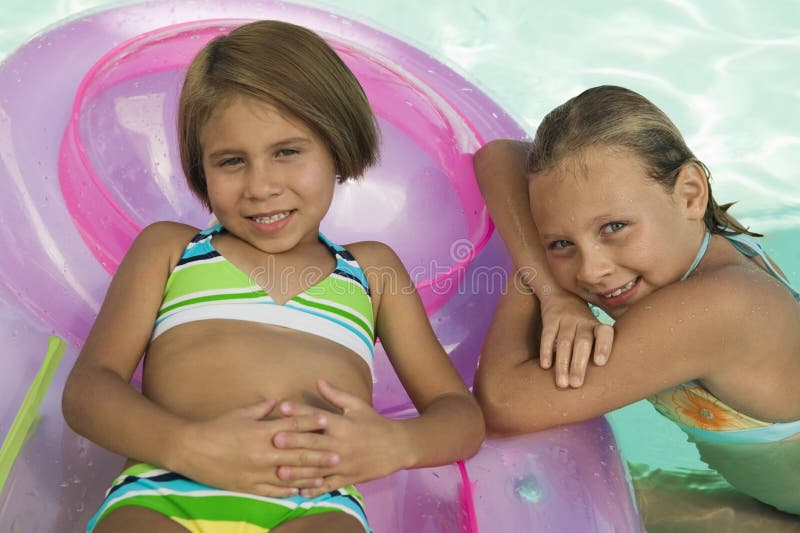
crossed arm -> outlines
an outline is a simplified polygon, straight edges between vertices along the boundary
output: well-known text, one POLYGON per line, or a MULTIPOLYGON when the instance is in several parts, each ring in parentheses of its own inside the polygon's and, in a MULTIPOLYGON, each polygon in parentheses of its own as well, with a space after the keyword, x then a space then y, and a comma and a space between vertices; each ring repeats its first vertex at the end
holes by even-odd
POLYGON ((545 370, 555 364, 556 383, 560 387, 580 387, 590 359, 600 366, 607 361, 612 347, 614 331, 610 326, 599 323, 584 301, 560 288, 550 272, 529 205, 527 162, 530 145, 526 142, 511 140, 497 140, 489 143, 476 152, 473 162, 477 181, 490 213, 515 265, 517 278, 531 289, 538 300, 541 319, 538 346, 538 362, 545 370))

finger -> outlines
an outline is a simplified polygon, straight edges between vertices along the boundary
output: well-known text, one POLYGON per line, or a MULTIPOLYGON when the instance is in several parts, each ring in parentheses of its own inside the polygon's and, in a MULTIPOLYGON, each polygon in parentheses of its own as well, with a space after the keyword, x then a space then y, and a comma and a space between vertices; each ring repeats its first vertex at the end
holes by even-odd
POLYGON ((303 482, 305 487, 314 488, 322 486, 324 477, 334 473, 330 468, 310 467, 280 466, 277 470, 277 474, 278 478, 284 481, 290 481, 292 486, 300 487, 299 482, 303 482))
POLYGON ((595 338, 593 359, 594 363, 600 366, 606 364, 610 355, 614 336, 614 329, 611 325, 600 323, 594 329, 594 334, 595 338))
POLYGON ((270 426, 266 429, 273 434, 280 432, 287 432, 298 433, 318 431, 326 429, 328 426, 331 413, 322 412, 319 414, 291 416, 289 417, 271 420, 266 422, 270 426))
POLYGON ((349 393, 334 387, 325 380, 319 379, 317 382, 317 389, 325 399, 334 405, 340 408, 345 412, 349 410, 358 410, 369 406, 361 399, 349 393))
POLYGON ((276 404, 276 400, 273 398, 265 398, 257 403, 233 410, 229 414, 234 417, 252 420, 259 420, 265 417, 272 411, 276 404))
POLYGON ((273 457, 272 464, 284 465, 294 467, 312 467, 323 468, 334 467, 340 463, 340 454, 333 452, 299 449, 288 449, 284 450, 278 450, 273 457))
POLYGON ((279 403, 277 409, 280 414, 284 416, 315 415, 326 415, 331 412, 326 411, 301 402, 296 402, 285 400, 279 403))
MULTIPOLYGON (((569 367, 572 354, 572 339, 573 335, 568 338, 563 337, 557 340, 556 345, 555 365, 556 381, 557 386, 561 388, 565 388, 569 386, 569 367)), ((562 331, 560 335, 566 335, 562 331)))
POLYGON ((285 449, 290 448, 300 449, 319 450, 323 451, 334 449, 334 439, 328 435, 319 433, 279 431, 273 437, 273 445, 277 448, 285 449))
POLYGON ((312 498, 343 487, 352 483, 342 476, 335 475, 324 478, 324 482, 320 487, 309 489, 302 489, 299 493, 306 498, 312 498))
POLYGON ((554 351, 554 345, 558 329, 558 325, 549 321, 545 324, 543 324, 540 343, 540 366, 545 369, 552 367, 552 359, 554 351))
POLYGON ((252 492, 257 495, 265 497, 282 498, 286 498, 300 494, 300 487, 283 487, 266 483, 257 483, 254 487, 252 492))
POLYGON ((569 385, 575 388, 580 387, 583 383, 594 340, 593 329, 588 327, 583 328, 578 328, 573 346, 570 364, 569 375, 569 385))

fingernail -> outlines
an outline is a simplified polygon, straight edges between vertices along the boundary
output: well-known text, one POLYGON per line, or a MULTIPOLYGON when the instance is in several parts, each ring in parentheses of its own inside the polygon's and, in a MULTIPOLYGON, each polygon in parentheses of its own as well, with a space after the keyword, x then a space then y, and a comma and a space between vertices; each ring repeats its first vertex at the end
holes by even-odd
POLYGON ((568 386, 568 379, 562 376, 557 378, 557 385, 562 388, 564 388, 568 386))
POLYGON ((319 415, 317 418, 317 421, 319 425, 324 426, 327 424, 327 417, 323 415, 319 415))
POLYGON ((330 466, 334 466, 338 464, 340 458, 339 458, 338 454, 334 454, 330 455, 327 461, 328 465, 330 466))
POLYGON ((322 478, 318 478, 314 480, 314 486, 317 487, 321 487, 323 483, 324 482, 322 478))
POLYGON ((300 490, 296 488, 291 488, 290 491, 292 495, 298 495, 300 492, 300 490))
POLYGON ((581 378, 573 377, 575 378, 571 378, 570 381, 571 386, 576 388, 581 386, 582 384, 582 380, 581 378))
POLYGON ((292 408, 292 404, 291 403, 287 401, 288 402, 283 402, 280 406, 281 411, 286 413, 290 412, 292 408))

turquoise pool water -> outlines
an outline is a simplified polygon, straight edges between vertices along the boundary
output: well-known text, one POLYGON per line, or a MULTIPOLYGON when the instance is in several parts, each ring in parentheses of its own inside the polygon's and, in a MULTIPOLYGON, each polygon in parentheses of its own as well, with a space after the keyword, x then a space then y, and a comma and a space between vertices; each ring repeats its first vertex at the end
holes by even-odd
MULTIPOLYGON (((712 169, 716 196, 722 202, 740 200, 733 213, 767 237, 765 245, 793 282, 800 283, 800 81, 800 70, 795 66, 800 53, 800 2, 793 0, 774 1, 767 4, 754 1, 587 1, 545 2, 534 0, 504 0, 480 2, 415 0, 338 0, 314 4, 370 23, 417 45, 451 66, 485 90, 532 132, 545 112, 586 87, 603 83, 624 85, 642 93, 662 107, 684 133, 695 152, 712 169)), ((613 413, 610 417, 627 460, 663 468, 703 468, 696 453, 680 431, 654 413, 649 404, 641 402, 613 413)), ((36 33, 68 16, 113 3, 99 0, 4 0, 0 13, 0 60, 36 33)))

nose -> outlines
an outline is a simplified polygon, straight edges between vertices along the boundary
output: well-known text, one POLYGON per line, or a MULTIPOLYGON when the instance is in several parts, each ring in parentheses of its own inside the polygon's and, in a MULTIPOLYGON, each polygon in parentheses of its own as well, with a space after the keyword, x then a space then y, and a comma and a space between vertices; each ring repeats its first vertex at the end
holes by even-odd
POLYGON ((613 271, 613 263, 607 252, 599 245, 594 244, 589 248, 581 251, 579 258, 579 266, 576 276, 578 281, 582 284, 590 286, 598 285, 606 277, 613 271))
POLYGON ((280 170, 275 169, 265 164, 261 164, 252 166, 245 175, 245 181, 244 194, 246 198, 257 200, 271 197, 278 196, 284 191, 286 184, 285 178, 280 170))

